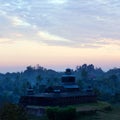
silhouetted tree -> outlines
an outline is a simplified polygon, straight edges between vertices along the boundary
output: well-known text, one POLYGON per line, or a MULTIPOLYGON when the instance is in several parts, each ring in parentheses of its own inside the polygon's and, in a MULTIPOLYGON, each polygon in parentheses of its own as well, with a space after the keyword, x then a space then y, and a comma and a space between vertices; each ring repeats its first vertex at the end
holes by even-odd
POLYGON ((31 88, 31 85, 29 81, 25 80, 22 85, 21 88, 22 86, 21 91, 22 89, 22 94, 26 94, 27 93, 27 89, 31 88))
POLYGON ((84 69, 82 69, 81 74, 81 76, 83 80, 87 80, 88 74, 88 72, 84 69))
POLYGON ((5 104, 1 107, 0 112, 0 120, 28 120, 27 115, 24 109, 23 108, 18 106, 18 105, 8 103, 6 104, 5 104))
POLYGON ((36 78, 36 92, 40 92, 40 84, 42 79, 41 75, 38 75, 36 78))
POLYGON ((118 77, 114 74, 110 76, 109 79, 114 80, 116 80, 118 77))

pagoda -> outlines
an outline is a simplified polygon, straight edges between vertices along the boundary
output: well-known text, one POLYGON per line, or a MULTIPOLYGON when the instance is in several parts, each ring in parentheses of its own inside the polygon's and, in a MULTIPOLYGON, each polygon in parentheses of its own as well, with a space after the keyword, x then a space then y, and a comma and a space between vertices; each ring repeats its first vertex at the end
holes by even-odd
POLYGON ((75 75, 72 74, 71 69, 66 69, 65 73, 61 78, 61 85, 59 86, 52 86, 46 89, 44 93, 40 93, 34 94, 35 93, 30 90, 29 89, 29 93, 27 95, 21 96, 19 103, 24 106, 62 106, 78 104, 82 103, 95 102, 97 101, 97 97, 96 96, 90 87, 87 88, 86 91, 81 91, 79 88, 78 84, 76 83, 76 79, 75 75))

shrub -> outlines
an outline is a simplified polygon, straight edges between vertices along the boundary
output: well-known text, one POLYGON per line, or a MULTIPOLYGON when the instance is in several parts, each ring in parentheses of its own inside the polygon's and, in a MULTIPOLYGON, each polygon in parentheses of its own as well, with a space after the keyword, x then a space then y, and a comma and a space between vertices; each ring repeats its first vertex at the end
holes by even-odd
POLYGON ((0 120, 28 120, 27 117, 26 113, 23 108, 18 106, 19 105, 11 104, 7 104, 9 103, 5 104, 1 107, 0 112, 0 120))
POLYGON ((61 108, 59 107, 49 107, 49 109, 48 107, 46 111, 48 119, 51 120, 74 120, 76 116, 76 109, 72 107, 61 108))
POLYGON ((46 109, 46 113, 49 120, 56 120, 57 110, 58 112, 58 107, 49 107, 46 109))

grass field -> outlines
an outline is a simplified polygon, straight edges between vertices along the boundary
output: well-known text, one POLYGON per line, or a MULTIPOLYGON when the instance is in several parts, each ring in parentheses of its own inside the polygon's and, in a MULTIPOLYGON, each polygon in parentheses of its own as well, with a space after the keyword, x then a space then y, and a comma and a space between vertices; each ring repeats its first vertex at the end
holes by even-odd
MULTIPOLYGON (((76 107, 77 112, 78 112, 76 120, 120 120, 120 104, 113 104, 111 105, 112 109, 109 108, 110 104, 109 104, 105 102, 97 102, 99 103, 85 104, 81 104, 77 106, 76 107), (94 114, 89 114, 89 113, 93 113, 94 114), (95 111, 97 112, 94 112, 95 111)), ((46 116, 42 117, 38 117, 32 116, 31 115, 30 120, 48 120, 46 116)))
POLYGON ((76 119, 79 120, 120 120, 120 104, 116 104, 118 105, 112 105, 112 110, 108 111, 109 110, 105 110, 97 111, 95 114, 91 115, 86 115, 80 116, 76 119))

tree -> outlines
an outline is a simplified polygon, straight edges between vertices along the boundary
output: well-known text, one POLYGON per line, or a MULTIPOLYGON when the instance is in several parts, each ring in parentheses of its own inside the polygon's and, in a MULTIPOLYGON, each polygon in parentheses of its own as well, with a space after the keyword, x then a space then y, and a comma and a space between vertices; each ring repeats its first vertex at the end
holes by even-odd
POLYGON ((87 66, 88 71, 93 71, 94 70, 94 66, 95 65, 91 64, 87 66))
POLYGON ((26 67, 27 71, 29 71, 30 72, 34 70, 32 66, 28 66, 26 67))
POLYGON ((6 104, 4 104, 0 110, 0 120, 28 120, 27 115, 24 109, 21 107, 17 105, 8 103, 6 104))
POLYGON ((110 74, 109 80, 111 81, 109 81, 112 85, 112 86, 116 92, 117 89, 119 84, 117 75, 113 74, 111 76, 110 74))
POLYGON ((114 74, 110 76, 109 79, 113 80, 117 80, 119 78, 114 74))
POLYGON ((81 74, 83 80, 87 80, 88 74, 88 72, 84 69, 82 69, 81 74))
POLYGON ((79 79, 77 82, 78 86, 79 84, 79 89, 82 90, 83 88, 83 81, 79 79))
POLYGON ((65 108, 59 107, 48 107, 46 111, 48 119, 51 120, 74 120, 76 117, 76 109, 73 107, 63 107, 65 108))
POLYGON ((87 69, 87 64, 83 64, 81 68, 83 69, 87 69))
POLYGON ((37 93, 40 92, 40 84, 42 79, 41 75, 38 75, 36 78, 36 90, 35 90, 37 93))
POLYGON ((40 84, 40 83, 42 79, 41 75, 38 75, 36 78, 37 83, 40 84))
POLYGON ((30 89, 32 87, 30 82, 26 80, 25 80, 22 85, 21 88, 22 86, 21 90, 22 88, 22 94, 26 94, 27 93, 27 89, 30 89))

